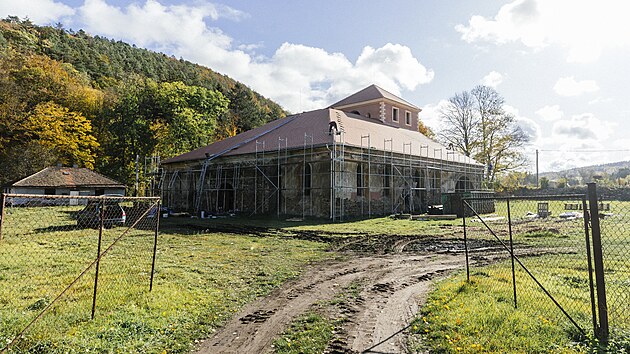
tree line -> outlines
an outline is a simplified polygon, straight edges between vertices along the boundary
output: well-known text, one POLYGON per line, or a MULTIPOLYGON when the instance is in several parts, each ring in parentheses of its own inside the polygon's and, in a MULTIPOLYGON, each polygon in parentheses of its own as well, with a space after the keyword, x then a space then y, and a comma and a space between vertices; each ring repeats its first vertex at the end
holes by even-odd
POLYGON ((14 17, 0 21, 0 167, 0 184, 5 185, 48 166, 57 164, 82 166, 94 169, 129 185, 133 184, 135 155, 146 156, 159 155, 163 158, 172 157, 285 116, 286 112, 277 104, 263 97, 237 81, 196 64, 132 46, 123 42, 64 29, 61 25, 40 27, 14 17))

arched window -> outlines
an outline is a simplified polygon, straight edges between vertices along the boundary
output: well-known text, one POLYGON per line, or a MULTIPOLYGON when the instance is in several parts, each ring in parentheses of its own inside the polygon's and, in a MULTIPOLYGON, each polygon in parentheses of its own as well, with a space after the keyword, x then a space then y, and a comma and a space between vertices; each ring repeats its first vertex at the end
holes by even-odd
POLYGON ((473 187, 473 186, 472 182, 466 176, 462 176, 457 182, 456 186, 456 190, 459 191, 466 191, 475 189, 473 187))
POLYGON ((306 196, 310 196, 311 189, 312 185, 312 180, 311 165, 307 162, 304 166, 303 181, 304 195, 306 196))

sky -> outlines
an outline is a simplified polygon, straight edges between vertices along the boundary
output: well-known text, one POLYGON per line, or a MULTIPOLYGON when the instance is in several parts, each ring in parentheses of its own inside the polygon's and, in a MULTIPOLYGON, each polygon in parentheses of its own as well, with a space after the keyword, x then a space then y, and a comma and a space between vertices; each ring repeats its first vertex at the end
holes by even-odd
POLYGON ((422 108, 420 119, 436 131, 440 129, 440 108, 455 94, 482 84, 494 87, 505 99, 505 109, 517 117, 517 122, 531 138, 524 152, 531 162, 529 170, 535 171, 535 151, 539 150, 540 172, 626 160, 630 159, 630 23, 625 18, 630 11, 630 2, 623 0, 506 0, 465 1, 393 0, 388 2, 371 0, 268 0, 264 1, 236 0, 222 2, 171 0, 1 0, 0 17, 15 15, 41 25, 61 23, 64 27, 127 42, 203 65, 240 81, 294 113, 325 107, 371 84, 376 84, 422 108))

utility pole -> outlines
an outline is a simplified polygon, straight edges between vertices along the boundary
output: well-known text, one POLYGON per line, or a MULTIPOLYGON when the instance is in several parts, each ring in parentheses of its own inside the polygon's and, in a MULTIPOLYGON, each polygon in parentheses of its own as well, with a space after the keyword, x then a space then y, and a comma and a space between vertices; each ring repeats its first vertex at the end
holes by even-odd
POLYGON ((537 188, 541 187, 539 185, 539 151, 540 150, 536 149, 536 188, 537 188))

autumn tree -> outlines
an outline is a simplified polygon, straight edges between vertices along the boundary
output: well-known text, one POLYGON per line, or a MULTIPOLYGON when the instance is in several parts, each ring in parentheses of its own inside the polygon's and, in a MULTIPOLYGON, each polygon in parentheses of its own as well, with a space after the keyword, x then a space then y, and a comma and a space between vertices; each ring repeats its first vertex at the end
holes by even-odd
POLYGON ((282 117, 286 114, 280 106, 242 84, 202 66, 130 45, 126 43, 91 35, 81 30, 74 32, 60 27, 39 27, 27 20, 11 17, 0 21, 0 167, 0 182, 4 183, 27 175, 55 163, 93 165, 96 170, 126 183, 132 183, 135 155, 146 156, 157 154, 167 158, 242 132, 282 117))
POLYGON ((521 187, 525 186, 525 182, 527 177, 527 172, 517 171, 513 171, 506 173, 499 178, 499 188, 504 191, 514 191, 521 187))
POLYGON ((23 134, 28 140, 38 141, 40 145, 47 148, 58 157, 60 163, 68 165, 75 164, 93 168, 95 160, 95 151, 99 145, 92 133, 91 122, 79 113, 70 111, 66 108, 51 102, 46 102, 37 105, 23 124, 23 134))
POLYGON ((86 114, 94 115, 99 109, 99 96, 87 85, 76 71, 46 57, 24 55, 7 49, 0 58, 0 137, 0 165, 12 167, 0 170, 0 180, 4 183, 23 177, 53 163, 76 164, 92 168, 94 164, 98 145, 92 131, 91 123, 86 114))
POLYGON ((433 130, 423 122, 420 120, 418 120, 418 131, 424 135, 429 138, 435 138, 435 134, 433 130))
POLYGON ((524 166, 527 162, 522 151, 523 146, 528 142, 528 137, 516 123, 515 117, 504 109, 505 103, 503 97, 493 88, 486 86, 477 86, 473 90, 460 93, 449 99, 448 104, 440 111, 444 127, 439 133, 439 139, 448 146, 453 148, 483 164, 485 168, 485 176, 487 181, 492 184, 496 181, 497 176, 507 172, 516 170, 524 166))

